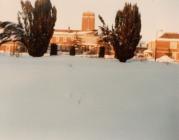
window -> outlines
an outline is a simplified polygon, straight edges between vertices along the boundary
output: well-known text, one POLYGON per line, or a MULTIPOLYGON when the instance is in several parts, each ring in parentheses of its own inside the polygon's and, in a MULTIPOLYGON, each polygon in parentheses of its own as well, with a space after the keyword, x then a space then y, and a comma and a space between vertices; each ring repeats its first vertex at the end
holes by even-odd
POLYGON ((170 49, 177 49, 177 42, 176 41, 172 41, 171 43, 170 41, 170 49))
POLYGON ((63 37, 59 37, 59 43, 62 43, 63 41, 63 37))
POLYGON ((69 37, 67 37, 67 41, 68 43, 71 42, 71 38, 69 37))
POLYGON ((67 40, 65 36, 63 39, 64 44, 65 43, 66 43, 67 40))
POLYGON ((53 37, 52 40, 52 42, 56 43, 57 41, 57 37, 53 37))

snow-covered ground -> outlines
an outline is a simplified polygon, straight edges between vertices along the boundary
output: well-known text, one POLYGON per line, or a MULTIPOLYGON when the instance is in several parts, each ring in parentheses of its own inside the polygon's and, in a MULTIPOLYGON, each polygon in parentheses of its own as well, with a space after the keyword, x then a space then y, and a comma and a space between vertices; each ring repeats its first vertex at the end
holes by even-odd
POLYGON ((179 65, 173 64, 163 64, 151 62, 140 62, 130 61, 124 64, 112 59, 106 59, 86 58, 65 56, 34 58, 23 56, 18 58, 0 55, 0 60, 0 125, 0 140, 179 140, 179 65))

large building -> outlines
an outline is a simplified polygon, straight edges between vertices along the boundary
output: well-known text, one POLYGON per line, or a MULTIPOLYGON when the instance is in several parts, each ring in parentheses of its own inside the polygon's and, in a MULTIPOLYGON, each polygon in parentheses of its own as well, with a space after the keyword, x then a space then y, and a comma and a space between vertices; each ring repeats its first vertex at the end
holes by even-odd
POLYGON ((51 43, 54 43, 60 46, 60 50, 63 51, 69 51, 70 47, 72 46, 76 46, 76 49, 78 49, 83 52, 95 53, 98 49, 98 38, 99 38, 97 34, 97 30, 95 30, 95 14, 91 12, 84 12, 82 16, 82 29, 80 30, 75 30, 68 27, 68 29, 56 29, 54 32, 53 36, 51 40, 51 43))
POLYGON ((165 33, 157 39, 148 43, 148 50, 151 50, 152 54, 152 56, 156 59, 161 57, 165 55, 169 56, 170 57, 176 61, 179 61, 179 34, 177 33, 165 33))
POLYGON ((56 30, 55 29, 54 34, 52 38, 51 43, 54 43, 58 45, 62 51, 69 51, 70 47, 72 46, 76 46, 76 47, 80 46, 80 47, 88 50, 91 49, 96 48, 98 46, 97 41, 98 40, 97 31, 85 31, 77 30, 65 29, 67 30, 63 29, 58 29, 60 30, 56 30))
MULTIPOLYGON (((98 34, 96 29, 95 31, 95 14, 92 12, 84 12, 82 15, 81 29, 75 30, 77 29, 70 29, 70 27, 69 27, 66 29, 55 29, 53 36, 50 43, 54 43, 58 45, 61 51, 69 51, 70 47, 74 45, 77 50, 78 51, 92 53, 92 54, 97 53, 98 49, 98 34)), ((12 42, 11 38, 15 38, 14 37, 14 35, 13 35, 9 37, 10 39, 10 40, 5 43, 1 43, 1 39, 2 40, 5 38, 0 39, 0 51, 2 52, 13 53, 17 51, 20 45, 21 46, 22 46, 20 42, 18 40, 20 39, 14 40, 12 42)), ((7 30, 5 30, 0 26, 0 33, 2 33, 7 30)), ((6 23, 0 24, 1 25, 8 24, 12 25, 12 24, 8 22, 6 23)), ((16 29, 17 25, 13 25, 14 29, 16 29)))

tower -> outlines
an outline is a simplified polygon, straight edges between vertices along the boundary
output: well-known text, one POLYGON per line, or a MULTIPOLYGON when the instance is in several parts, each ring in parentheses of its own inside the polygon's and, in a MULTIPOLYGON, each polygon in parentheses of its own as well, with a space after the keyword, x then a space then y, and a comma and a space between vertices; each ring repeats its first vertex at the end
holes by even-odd
POLYGON ((95 14, 91 12, 84 12, 82 18, 82 31, 90 31, 95 30, 95 14))

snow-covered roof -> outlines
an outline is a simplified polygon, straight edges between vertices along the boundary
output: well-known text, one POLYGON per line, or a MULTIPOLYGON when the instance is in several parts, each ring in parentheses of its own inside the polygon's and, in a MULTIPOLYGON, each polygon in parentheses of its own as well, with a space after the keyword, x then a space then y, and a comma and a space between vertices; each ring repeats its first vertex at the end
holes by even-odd
POLYGON ((74 34, 82 35, 89 34, 93 34, 97 32, 96 30, 92 31, 87 31, 77 30, 73 30, 69 29, 71 30, 61 29, 55 29, 54 34, 57 35, 63 34, 64 35, 76 35, 74 34))
POLYGON ((143 52, 145 53, 153 53, 151 52, 153 51, 148 49, 143 52))
POLYGON ((159 38, 172 39, 179 39, 179 34, 177 33, 165 33, 159 38))

